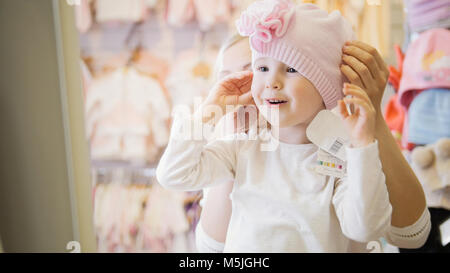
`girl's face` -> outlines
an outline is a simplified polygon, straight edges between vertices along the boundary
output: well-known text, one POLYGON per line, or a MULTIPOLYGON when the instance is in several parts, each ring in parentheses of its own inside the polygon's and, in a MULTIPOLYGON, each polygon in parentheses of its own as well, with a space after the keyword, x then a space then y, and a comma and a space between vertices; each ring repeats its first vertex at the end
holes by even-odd
POLYGON ((248 39, 243 39, 230 47, 223 52, 219 73, 219 79, 220 79, 232 73, 242 71, 251 70, 251 58, 252 56, 250 48, 248 39))
MULTIPOLYGON (((275 109, 279 109, 279 127, 282 128, 300 125, 306 126, 311 122, 318 112, 325 108, 322 98, 317 90, 312 83, 296 71, 283 63, 271 58, 259 58, 254 65, 254 72, 252 86, 252 95, 257 107, 261 110, 261 106, 267 106, 270 110, 275 109)), ((273 115, 268 117, 266 111, 260 111, 271 124, 274 125, 273 115)))

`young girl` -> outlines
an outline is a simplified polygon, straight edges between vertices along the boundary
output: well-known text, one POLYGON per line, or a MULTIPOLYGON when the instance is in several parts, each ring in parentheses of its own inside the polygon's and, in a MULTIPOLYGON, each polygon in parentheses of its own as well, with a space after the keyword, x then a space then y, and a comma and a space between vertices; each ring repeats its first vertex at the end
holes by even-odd
POLYGON ((252 97, 258 108, 269 106, 279 110, 279 124, 272 123, 279 131, 279 146, 274 152, 261 151, 262 139, 246 140, 240 137, 230 138, 213 141, 183 139, 177 136, 178 131, 200 117, 205 129, 210 131, 214 128, 207 123, 213 120, 209 116, 199 112, 191 119, 175 120, 169 145, 158 167, 157 176, 162 185, 177 189, 194 190, 232 180, 234 184, 231 196, 233 208, 225 245, 225 252, 347 252, 350 239, 365 242, 384 236, 389 228, 392 211, 378 155, 378 147, 374 136, 375 120, 375 110, 365 92, 354 85, 345 85, 344 94, 350 94, 354 98, 342 100, 342 79, 339 69, 342 44, 352 36, 351 28, 338 13, 328 14, 312 5, 300 5, 294 8, 287 1, 265 1, 253 4, 241 17, 239 27, 241 34, 249 35, 252 47, 254 74, 245 72, 226 77, 212 91, 204 105, 217 105, 224 109, 227 103, 250 103, 252 97), (344 179, 338 179, 315 172, 314 167, 317 163, 318 148, 306 138, 306 128, 320 110, 333 108, 339 102, 342 119, 351 133, 351 145, 346 147, 347 163, 347 174, 344 179), (354 104, 354 111, 350 116, 346 111, 345 103, 354 104))

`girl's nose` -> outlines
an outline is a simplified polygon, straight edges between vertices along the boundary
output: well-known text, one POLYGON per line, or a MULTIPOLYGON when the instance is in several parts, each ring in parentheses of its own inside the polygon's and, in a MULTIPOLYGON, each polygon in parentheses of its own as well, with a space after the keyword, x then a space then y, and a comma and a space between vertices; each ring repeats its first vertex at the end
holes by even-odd
POLYGON ((274 81, 266 83, 266 87, 267 89, 280 90, 282 89, 282 85, 280 81, 274 81))

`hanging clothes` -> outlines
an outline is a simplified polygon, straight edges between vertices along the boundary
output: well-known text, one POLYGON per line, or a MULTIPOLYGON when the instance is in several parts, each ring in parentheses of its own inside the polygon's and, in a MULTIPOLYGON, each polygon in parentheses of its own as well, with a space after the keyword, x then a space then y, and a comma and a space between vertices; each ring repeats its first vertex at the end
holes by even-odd
POLYGON ((148 246, 152 246, 152 252, 172 252, 176 251, 181 252, 188 252, 186 243, 183 248, 180 248, 180 243, 178 240, 177 249, 172 248, 176 237, 179 241, 180 239, 176 236, 181 234, 184 236, 189 230, 189 226, 184 208, 184 201, 186 197, 186 192, 172 191, 165 189, 158 185, 154 185, 149 193, 144 214, 144 229, 143 231, 145 244, 148 246))
POLYGON ((203 57, 201 60, 199 57, 198 48, 194 48, 196 49, 183 51, 176 57, 177 63, 173 66, 165 83, 172 99, 173 106, 180 105, 194 106, 195 98, 205 98, 214 83, 214 79, 212 71, 218 51, 212 48, 210 49, 206 48, 202 53, 203 57))
POLYGON ((438 88, 450 88, 450 46, 450 30, 444 29, 433 29, 428 31, 421 33, 417 39, 410 45, 405 55, 402 78, 400 82, 399 91, 399 99, 401 104, 407 109, 416 95, 425 89, 438 88))
POLYGON ((410 106, 408 112, 408 118, 409 122, 408 127, 408 141, 415 144, 424 145, 434 143, 440 139, 445 138, 450 138, 450 89, 428 89, 415 97, 410 106))
POLYGON ((168 121, 171 113, 168 101, 163 90, 157 81, 144 75, 135 69, 131 67, 118 69, 112 73, 96 79, 93 81, 86 100, 86 109, 87 131, 91 147, 91 155, 93 159, 113 159, 154 162, 162 148, 167 144, 169 133, 168 121))
MULTIPOLYGON (((418 37, 408 48, 404 60, 402 76, 399 86, 398 97, 399 102, 407 112, 411 104, 416 97, 423 92, 437 88, 450 89, 450 49, 448 45, 450 42, 450 31, 446 29, 433 29, 422 33, 418 37)), ((402 137, 402 145, 411 149, 411 145, 408 137, 409 129, 409 117, 406 113, 402 137)))

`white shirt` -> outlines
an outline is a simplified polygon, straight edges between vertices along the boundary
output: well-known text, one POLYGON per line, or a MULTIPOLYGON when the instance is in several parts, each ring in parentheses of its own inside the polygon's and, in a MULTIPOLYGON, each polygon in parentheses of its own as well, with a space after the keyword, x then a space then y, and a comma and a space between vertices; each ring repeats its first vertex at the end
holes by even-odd
MULTIPOLYGON (((313 168, 317 162, 317 147, 313 144, 295 145, 280 143, 277 149, 269 152, 261 150, 262 139, 248 140, 248 135, 242 134, 209 142, 205 139, 192 141, 184 136, 183 128, 193 128, 191 119, 175 119, 168 146, 157 168, 157 179, 164 187, 182 190, 197 190, 231 180, 235 181, 231 195, 232 211, 224 252, 348 252, 351 239, 360 242, 369 242, 387 234, 390 228, 392 210, 378 154, 378 143, 374 142, 366 147, 357 149, 346 148, 347 160, 347 178, 337 179, 316 173, 313 168)), ((214 127, 203 125, 204 132, 211 132, 214 127)))

